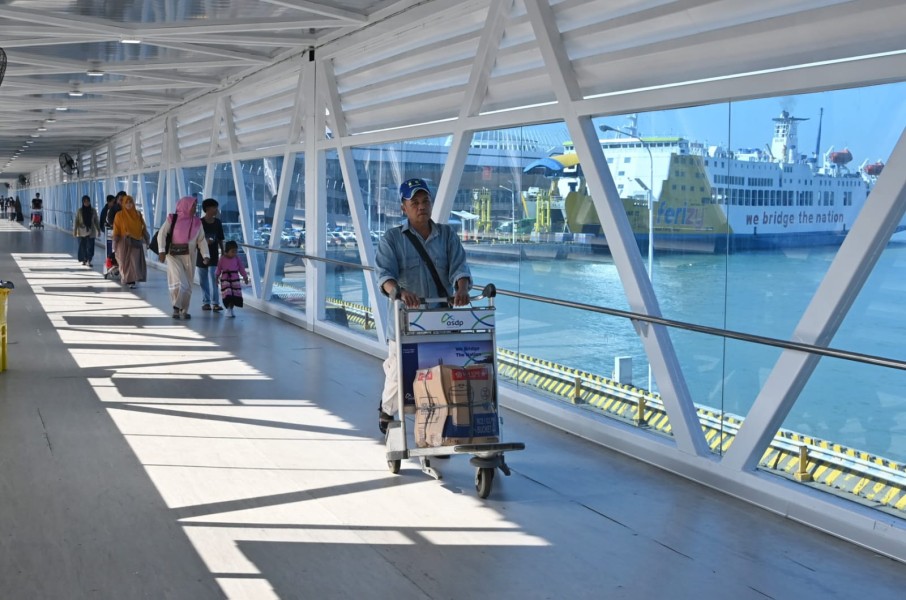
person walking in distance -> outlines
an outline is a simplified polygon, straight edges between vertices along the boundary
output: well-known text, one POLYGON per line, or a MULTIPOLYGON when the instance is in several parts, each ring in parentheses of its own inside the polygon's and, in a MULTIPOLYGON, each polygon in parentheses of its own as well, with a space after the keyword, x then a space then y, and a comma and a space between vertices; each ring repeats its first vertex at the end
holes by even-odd
POLYGON ((99 234, 100 223, 97 212, 91 204, 91 198, 87 195, 82 196, 82 205, 76 212, 74 220, 73 235, 78 238, 79 242, 78 251, 78 259, 82 265, 86 265, 90 267, 94 256, 95 246, 95 240, 99 234))
POLYGON ((218 312, 223 310, 220 304, 220 292, 216 272, 220 256, 223 250, 224 232, 221 220, 216 216, 220 205, 214 198, 207 198, 202 203, 202 216, 201 220, 205 238, 208 245, 210 259, 207 264, 203 263, 201 254, 197 254, 196 269, 198 269, 200 286, 202 291, 202 310, 218 312))
POLYGON ((185 196, 178 201, 175 214, 169 215, 158 232, 159 262, 166 263, 169 293, 173 310, 173 319, 190 319, 189 309, 194 279, 194 272, 197 252, 201 252, 204 265, 209 263, 209 251, 201 221, 196 215, 197 199, 191 196, 185 196), (166 238, 172 231, 169 247, 166 238))
POLYGON ((220 283, 221 292, 228 317, 235 317, 234 308, 243 306, 243 300, 240 276, 244 284, 249 285, 249 279, 247 273, 238 256, 238 243, 231 240, 225 243, 224 255, 220 258, 216 270, 216 276, 220 283))
POLYGON ((142 215, 136 208, 134 199, 130 195, 125 195, 122 200, 122 207, 115 215, 113 225, 113 236, 115 252, 120 271, 122 282, 132 288, 136 288, 136 282, 145 282, 147 277, 147 268, 145 256, 145 246, 150 240, 150 236, 142 215))
MULTIPOLYGON (((378 284, 382 292, 391 299, 400 298, 409 308, 418 308, 421 298, 452 297, 454 306, 468 305, 472 279, 461 240, 450 225, 436 223, 431 219, 432 199, 427 183, 423 179, 415 178, 406 181, 400 186, 401 208, 407 219, 403 225, 387 230, 380 241, 376 255, 378 284), (422 252, 429 258, 432 264, 425 263, 422 252)), ((397 403, 399 380, 396 343, 389 343, 388 358, 384 361, 385 381, 379 412, 379 430, 386 434, 388 423, 393 420, 398 408, 397 403)), ((395 332, 388 331, 388 340, 395 340, 395 332)))

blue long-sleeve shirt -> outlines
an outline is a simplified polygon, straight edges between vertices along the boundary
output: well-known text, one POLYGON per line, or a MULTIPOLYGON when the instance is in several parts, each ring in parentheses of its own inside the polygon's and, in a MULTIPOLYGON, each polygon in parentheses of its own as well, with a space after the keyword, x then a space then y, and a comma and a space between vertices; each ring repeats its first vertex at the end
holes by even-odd
POLYGON ((447 287, 442 296, 454 296, 456 281, 464 277, 472 278, 466 260, 466 253, 458 236, 451 226, 431 221, 431 232, 426 240, 406 221, 402 226, 389 229, 384 234, 377 249, 376 262, 379 288, 383 291, 384 282, 395 280, 403 288, 410 291, 423 298, 439 296, 433 277, 416 249, 403 233, 404 230, 411 230, 422 242, 429 256, 433 261, 441 280, 447 287))

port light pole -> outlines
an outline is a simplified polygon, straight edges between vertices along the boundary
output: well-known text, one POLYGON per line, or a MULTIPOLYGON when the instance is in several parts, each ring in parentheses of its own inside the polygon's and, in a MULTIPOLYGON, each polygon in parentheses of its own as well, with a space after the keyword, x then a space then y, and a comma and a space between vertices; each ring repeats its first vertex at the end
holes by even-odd
POLYGON ((508 191, 511 195, 511 216, 512 220, 511 225, 511 243, 516 244, 515 218, 515 189, 510 188, 499 184, 499 188, 508 191))
MULTIPOLYGON (((653 176, 653 156, 649 144, 636 134, 606 125, 601 125, 599 129, 603 132, 610 131, 624 136, 639 141, 649 155, 649 185, 647 186, 638 178, 634 179, 646 192, 647 198, 648 214, 647 267, 650 281, 653 287, 653 252, 654 248, 653 185, 654 181, 653 176)), ((648 374, 648 390, 652 392, 652 378, 650 362, 649 361, 648 374)))

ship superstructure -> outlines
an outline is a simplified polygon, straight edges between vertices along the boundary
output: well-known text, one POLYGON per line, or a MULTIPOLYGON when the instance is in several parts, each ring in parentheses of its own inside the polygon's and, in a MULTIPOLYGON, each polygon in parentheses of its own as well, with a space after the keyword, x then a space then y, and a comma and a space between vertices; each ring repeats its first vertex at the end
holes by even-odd
MULTIPOLYGON (((795 117, 784 111, 774 121, 774 132, 770 146, 735 150, 694 142, 682 137, 640 137, 633 118, 622 136, 600 140, 610 171, 638 240, 647 244, 649 193, 653 208, 654 245, 657 249, 720 251, 726 248, 736 249, 839 244, 850 229, 869 194, 879 169, 850 169, 851 152, 829 150, 820 157, 801 154, 798 144, 798 124, 806 119, 795 117)), ((600 223, 577 166, 573 174, 564 168, 557 181, 564 203, 570 232, 601 235, 600 223)))

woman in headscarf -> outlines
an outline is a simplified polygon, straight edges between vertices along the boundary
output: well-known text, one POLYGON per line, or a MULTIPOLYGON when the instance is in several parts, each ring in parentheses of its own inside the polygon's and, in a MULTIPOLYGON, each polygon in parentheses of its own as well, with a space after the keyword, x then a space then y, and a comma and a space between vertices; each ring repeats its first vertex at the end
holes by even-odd
POLYGON ((116 213, 113 223, 113 233, 114 251, 120 271, 121 282, 134 289, 137 281, 146 282, 147 268, 145 257, 145 245, 150 239, 143 217, 136 208, 134 199, 127 194, 122 201, 122 209, 116 213))
POLYGON ((81 264, 90 266, 93 259, 95 247, 95 239, 99 234, 99 221, 97 211, 92 207, 90 198, 87 194, 82 197, 82 205, 75 215, 74 224, 73 235, 79 239, 78 258, 81 264))
POLYGON ((167 263, 167 277, 174 319, 190 319, 188 311, 190 303, 195 271, 196 253, 200 251, 203 258, 202 263, 207 265, 211 256, 200 218, 196 214, 197 199, 188 195, 178 201, 175 214, 169 216, 158 232, 159 260, 167 263), (172 229, 170 244, 166 243, 172 229))

